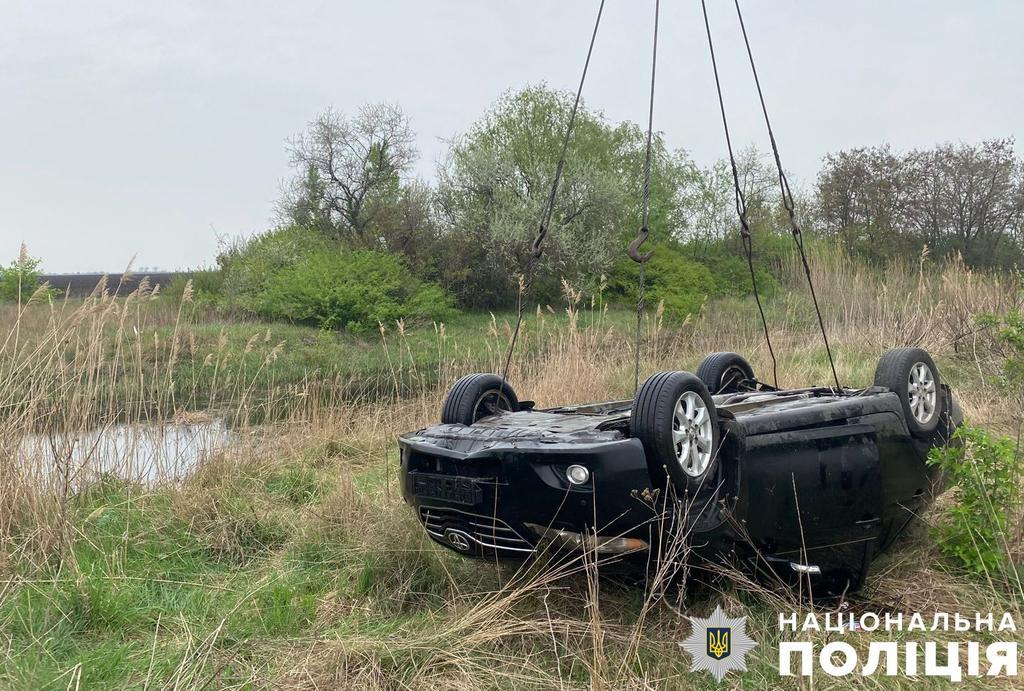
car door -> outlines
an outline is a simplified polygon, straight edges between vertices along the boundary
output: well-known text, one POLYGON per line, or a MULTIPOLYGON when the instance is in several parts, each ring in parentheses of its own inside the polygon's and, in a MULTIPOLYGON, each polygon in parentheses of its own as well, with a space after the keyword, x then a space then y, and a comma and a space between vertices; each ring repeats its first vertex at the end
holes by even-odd
POLYGON ((795 569, 805 567, 822 571, 845 570, 858 582, 864 575, 880 532, 882 501, 880 464, 875 427, 839 419, 816 427, 761 434, 747 438, 743 466, 743 490, 748 533, 758 549, 776 559, 788 562, 795 569))

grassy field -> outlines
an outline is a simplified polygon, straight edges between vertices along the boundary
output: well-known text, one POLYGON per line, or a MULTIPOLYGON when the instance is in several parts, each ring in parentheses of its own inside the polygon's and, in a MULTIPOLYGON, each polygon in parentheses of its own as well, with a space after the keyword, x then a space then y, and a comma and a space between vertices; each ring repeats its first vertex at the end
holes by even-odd
MULTIPOLYGON (((436 420, 445 387, 466 371, 495 369, 504 352, 511 315, 468 315, 443 326, 387 324, 383 333, 349 336, 279 325, 214 320, 194 306, 153 300, 143 292, 131 298, 4 309, 0 360, 0 688, 351 688, 394 689, 707 688, 710 676, 689 673, 689 660, 675 644, 689 632, 683 614, 708 614, 716 604, 746 616, 757 647, 747 658, 748 673, 728 676, 722 687, 762 689, 794 682, 777 678, 778 611, 811 612, 809 605, 738 577, 631 582, 599 564, 581 561, 554 570, 469 562, 431 544, 396 490, 396 435, 436 420), (89 452, 32 456, 19 451, 20 440, 31 431, 76 436, 117 422, 226 418, 234 430, 231 445, 205 458, 183 481, 164 478, 142 485, 97 471, 89 452)), ((1016 434, 1022 406, 998 382, 999 353, 989 332, 977 329, 973 314, 1005 311, 1020 303, 1015 278, 974 275, 957 264, 870 270, 835 254, 816 257, 821 296, 843 383, 866 386, 885 347, 919 344, 933 352, 971 419, 998 433, 1016 434)), ((545 405, 632 395, 632 312, 605 310, 600 298, 569 292, 565 303, 531 312, 510 379, 521 396, 545 405)), ((851 603, 856 609, 934 612, 1011 612, 1023 623, 1020 584, 971 576, 942 556, 928 528, 951 508, 947 494, 915 530, 875 564, 869 584, 851 603)), ((713 302, 685 324, 664 324, 652 308, 644 328, 642 372, 691 368, 710 350, 735 350, 749 356, 760 373, 771 371, 756 310, 750 301, 713 302)), ((782 386, 826 382, 831 375, 796 268, 767 309, 782 386)), ((922 680, 815 677, 806 687, 909 688, 922 680)), ((862 653, 879 634, 845 634, 862 653)), ((981 679, 971 684, 999 686, 1001 680, 981 679)))
MULTIPOLYGON (((174 304, 161 295, 151 299, 144 293, 127 299, 97 304, 93 301, 71 300, 20 308, 15 305, 0 306, 0 328, 7 324, 11 335, 5 353, 28 367, 37 366, 41 334, 46 334, 44 348, 64 338, 79 354, 83 348, 104 365, 94 391, 102 408, 126 408, 126 401, 139 406, 135 414, 161 419, 178 410, 230 412, 239 405, 256 421, 286 417, 293 409, 307 407, 309 395, 325 401, 367 402, 410 395, 445 384, 455 364, 470 371, 495 369, 504 359, 516 312, 462 312, 444 324, 383 323, 378 330, 356 334, 321 330, 308 326, 239 319, 190 303, 174 304)), ((520 353, 528 359, 551 335, 567 328, 569 318, 562 305, 545 306, 525 315, 520 353)), ((633 310, 607 309, 593 300, 573 316, 577 329, 629 329, 636 318, 633 310)))

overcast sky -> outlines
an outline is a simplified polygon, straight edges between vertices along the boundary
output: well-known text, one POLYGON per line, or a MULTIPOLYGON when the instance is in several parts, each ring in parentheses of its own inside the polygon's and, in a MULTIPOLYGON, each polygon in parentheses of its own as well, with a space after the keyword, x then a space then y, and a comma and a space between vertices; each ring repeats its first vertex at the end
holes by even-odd
MULTIPOLYGON (((252 233, 269 227, 281 179, 289 173, 284 141, 327 105, 351 112, 365 102, 387 100, 401 103, 419 136, 418 175, 431 180, 446 140, 467 128, 504 90, 541 82, 571 90, 577 81, 598 0, 333 0, 164 2, 0 0, 0 261, 7 262, 23 240, 49 271, 119 270, 136 254, 137 265, 173 269, 213 263, 218 237, 252 233)), ((839 148, 886 143, 901 148, 1024 134, 1024 3, 1019 0, 866 0, 859 2, 795 0, 746 0, 745 16, 784 161, 799 182, 809 187, 823 155, 839 148)), ((703 165, 724 154, 698 0, 663 0, 656 121, 672 146, 685 148, 703 165)), ((653 0, 608 0, 584 98, 612 120, 645 118, 653 0)), ((765 141, 730 1, 709 0, 728 106, 738 144, 765 141)))

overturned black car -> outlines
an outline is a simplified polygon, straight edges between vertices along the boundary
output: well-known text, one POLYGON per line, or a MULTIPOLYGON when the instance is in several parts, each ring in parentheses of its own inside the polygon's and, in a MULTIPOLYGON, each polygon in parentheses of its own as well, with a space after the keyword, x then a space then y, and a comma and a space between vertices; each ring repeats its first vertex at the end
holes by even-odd
POLYGON ((865 389, 818 387, 780 390, 758 381, 746 359, 734 353, 713 353, 692 373, 673 371, 654 374, 640 386, 634 399, 538 410, 521 400, 498 374, 471 374, 457 381, 444 401, 442 423, 400 437, 402 493, 433 540, 466 556, 524 559, 543 547, 655 559, 667 511, 686 529, 692 553, 701 560, 727 563, 753 575, 808 582, 821 593, 851 592, 861 587, 873 556, 890 545, 943 487, 937 470, 926 462, 930 448, 948 443, 963 415, 929 355, 918 347, 889 350, 878 363, 873 386, 865 389))

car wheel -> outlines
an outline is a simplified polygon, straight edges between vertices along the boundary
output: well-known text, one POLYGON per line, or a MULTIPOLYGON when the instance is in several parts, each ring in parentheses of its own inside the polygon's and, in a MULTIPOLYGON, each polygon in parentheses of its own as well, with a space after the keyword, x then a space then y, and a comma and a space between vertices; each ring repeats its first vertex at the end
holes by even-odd
POLYGON ((712 394, 731 393, 738 393, 749 389, 743 385, 743 381, 753 381, 755 377, 753 369, 747 360, 737 353, 729 352, 716 352, 706 356, 696 370, 696 376, 702 380, 712 394))
POLYGON ((442 424, 455 424, 470 425, 483 418, 496 414, 501 411, 514 411, 519 409, 519 401, 511 386, 500 375, 488 373, 477 373, 467 375, 459 379, 448 392, 442 407, 441 420, 442 424))
POLYGON ((667 474, 678 492, 688 491, 693 496, 705 483, 706 478, 712 475, 717 462, 720 434, 716 409, 705 384, 696 376, 687 372, 672 371, 658 373, 647 379, 637 392, 632 408, 630 426, 632 436, 641 441, 652 477, 656 482, 667 474))
POLYGON ((945 400, 937 367, 928 353, 921 348, 898 348, 887 351, 880 360, 875 371, 874 385, 889 389, 898 395, 902 406, 905 420, 911 434, 920 438, 928 437, 935 432, 943 416, 945 400))

